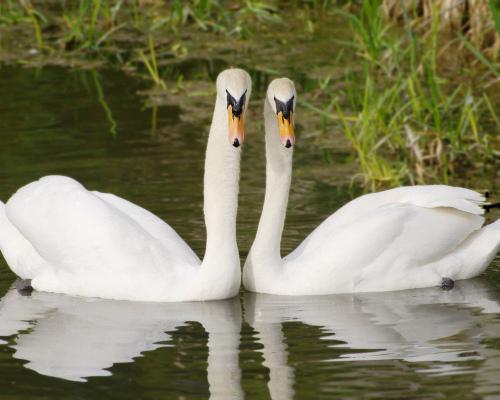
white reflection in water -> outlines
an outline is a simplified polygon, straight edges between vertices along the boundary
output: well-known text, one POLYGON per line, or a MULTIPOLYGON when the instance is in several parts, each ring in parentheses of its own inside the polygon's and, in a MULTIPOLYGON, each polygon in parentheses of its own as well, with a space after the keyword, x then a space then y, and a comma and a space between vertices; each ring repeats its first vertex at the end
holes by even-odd
POLYGON ((485 323, 488 319, 485 313, 500 314, 499 294, 480 279, 458 282, 453 290, 447 291, 436 288, 380 293, 364 293, 326 296, 294 297, 246 293, 245 298, 245 319, 255 330, 259 341, 263 346, 264 365, 270 369, 269 391, 273 400, 294 398, 294 372, 288 363, 288 352, 282 329, 282 323, 292 321, 322 327, 325 334, 321 339, 345 342, 332 347, 346 348, 346 353, 333 361, 402 360, 413 362, 444 362, 436 369, 425 372, 458 373, 462 367, 455 362, 477 358, 493 361, 493 365, 483 364, 484 371, 479 371, 477 375, 483 381, 489 381, 488 375, 496 382, 499 370, 499 355, 481 343, 486 336, 500 336, 500 323, 485 323), (365 351, 353 353, 347 349, 360 349, 365 351))
POLYGON ((243 398, 241 387, 241 371, 239 367, 239 351, 241 320, 241 309, 239 300, 187 303, 146 303, 80 298, 54 294, 34 292, 31 297, 24 297, 11 289, 0 302, 0 336, 10 336, 22 331, 14 341, 15 358, 30 361, 24 366, 41 374, 69 380, 82 381, 91 376, 106 376, 112 373, 106 369, 117 363, 131 362, 142 353, 164 346, 161 342, 169 341, 170 336, 166 331, 174 331, 188 321, 200 322, 208 334, 208 364, 207 373, 211 399, 236 399, 243 398))
MULTIPOLYGON (((482 387, 496 387, 500 354, 481 343, 484 337, 500 337, 500 323, 492 321, 500 311, 499 294, 482 280, 457 282, 455 289, 446 292, 436 288, 398 292, 302 297, 288 297, 246 293, 244 297, 245 319, 254 329, 263 349, 264 364, 270 371, 269 391, 273 399, 289 399, 294 397, 294 372, 288 362, 288 351, 281 323, 293 321, 321 327, 325 334, 321 339, 342 341, 332 346, 346 349, 346 353, 333 361, 354 361, 398 359, 423 362, 438 361, 444 363, 436 367, 440 373, 458 372, 460 365, 456 361, 477 358, 486 360, 476 375, 482 387), (363 351, 352 353, 350 349, 363 351)), ((240 300, 191 303, 139 303, 70 297, 62 295, 35 292, 31 297, 24 297, 11 289, 0 302, 0 337, 17 335, 12 346, 15 358, 29 361, 25 366, 41 374, 69 380, 82 381, 89 377, 111 375, 109 368, 118 363, 131 362, 142 353, 167 345, 171 333, 188 321, 200 322, 208 334, 208 360, 207 375, 212 399, 243 399, 239 353, 241 322, 240 300)))

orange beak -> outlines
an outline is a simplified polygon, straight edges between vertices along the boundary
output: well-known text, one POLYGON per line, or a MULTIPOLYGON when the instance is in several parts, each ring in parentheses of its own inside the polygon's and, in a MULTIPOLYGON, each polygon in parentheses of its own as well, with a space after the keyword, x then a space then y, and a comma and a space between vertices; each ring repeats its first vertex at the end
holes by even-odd
POLYGON ((244 139, 244 133, 243 112, 238 116, 234 116, 232 105, 228 105, 228 116, 229 136, 229 140, 231 144, 235 147, 239 147, 243 143, 244 139))
POLYGON ((290 112, 290 117, 286 119, 283 115, 283 112, 280 111, 277 115, 281 142, 285 147, 289 148, 293 146, 295 142, 295 138, 293 120, 293 112, 290 112))

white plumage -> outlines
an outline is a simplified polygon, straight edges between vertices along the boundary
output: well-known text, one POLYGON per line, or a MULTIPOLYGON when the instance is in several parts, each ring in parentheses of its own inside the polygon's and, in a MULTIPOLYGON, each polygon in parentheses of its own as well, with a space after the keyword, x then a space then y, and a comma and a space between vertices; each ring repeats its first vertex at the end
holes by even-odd
POLYGON ((363 196, 348 203, 324 221, 291 254, 281 259, 280 247, 292 170, 292 149, 286 148, 280 143, 274 98, 286 102, 297 94, 293 85, 288 79, 277 79, 270 84, 265 103, 267 171, 265 201, 257 234, 245 264, 243 282, 247 289, 259 292, 287 295, 301 295, 398 290, 439 285, 443 278, 464 279, 479 275, 488 265, 500 248, 500 220, 481 229, 484 221, 480 204, 485 200, 481 195, 468 189, 439 185, 403 187, 363 196))

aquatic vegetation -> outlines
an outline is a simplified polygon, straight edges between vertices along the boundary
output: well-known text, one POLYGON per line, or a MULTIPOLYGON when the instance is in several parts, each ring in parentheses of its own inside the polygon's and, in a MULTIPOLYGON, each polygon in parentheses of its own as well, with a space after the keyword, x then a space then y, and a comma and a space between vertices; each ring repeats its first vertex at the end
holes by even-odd
MULTIPOLYGON (((343 107, 336 102, 336 113, 342 123, 343 131, 355 150, 362 170, 363 183, 374 188, 381 185, 394 186, 405 183, 448 182, 448 175, 460 171, 477 163, 483 164, 493 159, 491 125, 481 123, 491 118, 498 122, 498 118, 487 95, 482 98, 475 98, 470 89, 460 85, 449 95, 443 94, 443 84, 427 87, 417 75, 411 75, 386 87, 376 87, 372 76, 367 74, 363 92, 359 93, 352 89, 349 104, 343 107), (346 109, 358 111, 357 116, 346 117, 346 109)), ((352 80, 348 83, 354 88, 364 87, 358 82, 352 80)))
POLYGON ((21 5, 18 1, 10 0, 5 0, 5 2, 0 3, 0 23, 9 24, 13 24, 21 22, 26 22, 29 18, 26 11, 26 8, 21 5))
POLYGON ((195 27, 204 31, 210 31, 233 36, 250 35, 252 30, 247 27, 252 20, 262 23, 281 21, 274 4, 262 1, 248 0, 238 2, 229 7, 227 3, 217 0, 193 0, 185 1, 175 0, 168 2, 153 0, 148 1, 138 0, 127 2, 123 0, 85 0, 79 1, 67 0, 33 4, 29 1, 6 0, 5 4, 0 4, 0 24, 13 24, 31 21, 34 27, 38 48, 43 43, 44 27, 56 26, 61 28, 60 34, 51 36, 53 46, 62 43, 65 50, 96 50, 103 44, 112 40, 112 36, 118 31, 135 29, 139 35, 153 32, 173 34, 179 34, 184 27, 195 27), (42 10, 47 10, 50 19, 45 18, 42 10))
POLYGON ((493 0, 406 0, 382 0, 382 7, 385 17, 390 20, 406 19, 411 17, 415 24, 419 19, 426 20, 432 20, 435 15, 439 13, 440 27, 441 30, 453 33, 460 32, 465 32, 475 47, 490 50, 492 54, 496 54, 500 46, 500 39, 497 33, 500 28, 500 11, 498 3, 493 0))
POLYGON ((90 1, 71 2, 67 5, 63 1, 63 6, 62 17, 67 28, 63 38, 66 49, 71 50, 76 48, 83 49, 87 48, 96 49, 110 37, 115 32, 125 26, 125 23, 117 24, 116 22, 117 16, 122 6, 123 1, 117 1, 113 6, 109 1, 103 0, 88 0, 90 1))
POLYGON ((20 2, 21 1, 6 0, 4 4, 0 4, 0 23, 15 24, 22 22, 30 22, 33 28, 37 44, 38 49, 42 50, 44 46, 41 25, 42 24, 47 22, 45 16, 34 8, 30 1, 20 2))
POLYGON ((44 45, 42 34, 41 26, 40 22, 46 22, 46 21, 43 15, 38 12, 32 7, 30 3, 28 3, 27 7, 26 5, 26 10, 32 23, 34 30, 36 38, 38 49, 41 50, 43 49, 44 45))
MULTIPOLYGON (((354 34, 352 41, 342 43, 355 49, 358 68, 349 68, 342 78, 348 85, 344 90, 333 92, 327 113, 340 121, 344 133, 355 151, 362 172, 361 177, 363 183, 373 189, 380 186, 394 186, 406 183, 448 182, 450 175, 463 173, 467 168, 472 170, 492 165, 499 154, 493 148, 498 136, 498 117, 487 90, 498 78, 499 70, 497 61, 491 60, 462 33, 458 38, 445 40, 441 36, 440 13, 433 14, 429 27, 424 34, 407 15, 403 16, 402 33, 399 27, 385 22, 380 1, 364 0, 358 13, 342 10, 337 13, 347 19, 354 34), (474 85, 467 81, 478 71, 466 71, 458 55, 462 53, 456 50, 461 43, 486 69, 480 68, 480 81, 475 80, 474 85)), ((322 91, 330 91, 328 84, 322 91)))
POLYGON ((197 0, 185 1, 175 0, 168 7, 159 8, 161 17, 155 19, 151 26, 151 30, 156 30, 162 28, 168 31, 177 33, 184 27, 193 25, 204 31, 211 31, 225 34, 238 36, 252 34, 247 26, 251 19, 255 19, 261 22, 280 21, 276 7, 269 3, 252 0, 247 0, 240 2, 232 3, 230 8, 226 2, 218 0, 197 0))
POLYGON ((157 86, 161 87, 162 89, 166 89, 167 87, 164 80, 160 78, 157 62, 155 49, 153 39, 151 33, 148 37, 149 50, 150 54, 150 59, 147 58, 145 54, 141 51, 139 51, 139 54, 150 75, 150 76, 157 86))

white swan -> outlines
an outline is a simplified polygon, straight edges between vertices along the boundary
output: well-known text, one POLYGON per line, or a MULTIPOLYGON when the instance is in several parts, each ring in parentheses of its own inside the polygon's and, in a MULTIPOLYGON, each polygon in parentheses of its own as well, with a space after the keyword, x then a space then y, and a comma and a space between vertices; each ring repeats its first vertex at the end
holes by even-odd
POLYGON ((286 295, 312 295, 353 292, 385 291, 427 287, 452 282, 447 279, 465 279, 479 275, 494 258, 500 247, 500 220, 482 228, 484 221, 480 205, 484 198, 477 193, 467 189, 442 185, 403 187, 362 196, 348 203, 328 218, 316 229, 291 254, 281 259, 280 248, 292 171, 292 147, 294 140, 294 111, 296 92, 293 83, 285 78, 275 80, 269 85, 264 106, 266 141, 266 194, 258 230, 244 267, 243 282, 246 289, 257 292, 286 295))
POLYGON ((203 263, 171 227, 148 211, 114 195, 89 191, 77 182, 67 177, 55 176, 45 177, 18 190, 5 205, 0 202, 0 249, 13 272, 23 279, 32 279, 31 284, 35 290, 84 296, 141 301, 179 301, 223 299, 237 295, 241 279, 240 264, 236 238, 236 221, 240 158, 240 144, 243 140, 243 121, 251 90, 251 78, 244 70, 231 69, 222 72, 217 79, 217 97, 206 152, 204 186, 204 208, 207 238, 203 263))

